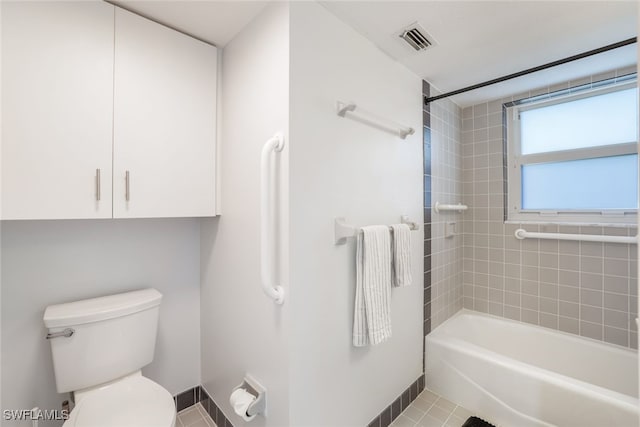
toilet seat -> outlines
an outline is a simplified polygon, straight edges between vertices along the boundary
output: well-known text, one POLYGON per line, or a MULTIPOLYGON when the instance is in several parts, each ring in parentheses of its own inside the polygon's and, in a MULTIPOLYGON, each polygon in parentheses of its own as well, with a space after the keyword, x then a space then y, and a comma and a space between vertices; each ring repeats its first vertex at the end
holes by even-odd
POLYGON ((140 375, 126 377, 86 393, 71 412, 63 427, 175 427, 176 411, 174 401, 169 392, 161 386, 147 378, 140 375))

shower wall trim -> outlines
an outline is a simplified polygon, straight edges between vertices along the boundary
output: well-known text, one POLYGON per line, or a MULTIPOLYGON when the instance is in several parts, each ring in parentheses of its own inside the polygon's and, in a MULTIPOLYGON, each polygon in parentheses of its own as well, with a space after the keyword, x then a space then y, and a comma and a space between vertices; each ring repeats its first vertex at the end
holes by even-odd
MULTIPOLYGON (((432 233, 432 190, 431 186, 432 182, 431 152, 431 114, 430 105, 426 103, 423 107, 423 170, 424 200, 423 204, 424 212, 424 260, 423 264, 424 279, 423 336, 429 335, 431 328, 431 293, 432 289, 431 285, 432 253, 431 243, 432 233)), ((422 85, 423 96, 429 97, 431 91, 429 83, 423 80, 422 85)), ((424 339, 423 341, 423 355, 424 353, 424 339)), ((423 373, 424 371, 424 359, 423 361, 423 373)))

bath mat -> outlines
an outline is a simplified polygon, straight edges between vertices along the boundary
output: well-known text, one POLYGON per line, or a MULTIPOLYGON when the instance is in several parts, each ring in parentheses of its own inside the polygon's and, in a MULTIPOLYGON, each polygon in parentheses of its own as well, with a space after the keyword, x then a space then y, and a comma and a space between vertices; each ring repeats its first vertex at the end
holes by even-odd
POLYGON ((462 426, 463 427, 495 427, 495 426, 477 417, 473 416, 468 418, 462 426))

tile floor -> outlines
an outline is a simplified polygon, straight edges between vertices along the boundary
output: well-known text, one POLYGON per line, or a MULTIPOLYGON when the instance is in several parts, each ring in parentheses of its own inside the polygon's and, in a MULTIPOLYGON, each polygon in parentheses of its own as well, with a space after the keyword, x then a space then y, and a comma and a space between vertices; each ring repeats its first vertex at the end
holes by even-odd
MULTIPOLYGON (((461 427, 468 417, 474 415, 472 412, 434 393, 429 390, 425 389, 400 415, 391 425, 393 427, 461 427)), ((177 413, 176 427, 217 427, 200 403, 197 404, 177 413)))
POLYGON ((391 426, 396 427, 461 427, 468 418, 474 414, 468 410, 426 389, 394 420, 391 426))
POLYGON ((176 423, 175 427, 217 427, 213 420, 210 417, 200 403, 199 403, 181 411, 177 415, 176 423))

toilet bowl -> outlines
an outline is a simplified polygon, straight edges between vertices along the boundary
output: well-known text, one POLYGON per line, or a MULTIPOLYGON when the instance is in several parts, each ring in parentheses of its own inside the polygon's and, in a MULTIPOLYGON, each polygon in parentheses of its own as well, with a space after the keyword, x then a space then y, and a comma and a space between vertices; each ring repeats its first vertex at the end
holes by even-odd
POLYGON ((75 405, 64 425, 69 427, 175 427, 176 410, 174 401, 170 393, 160 385, 141 375, 141 368, 151 363, 154 354, 159 310, 162 295, 153 288, 138 291, 50 306, 45 311, 44 322, 49 331, 47 337, 50 341, 57 389, 59 393, 71 392, 75 405))
POLYGON ((175 404, 172 397, 168 391, 156 383, 144 377, 139 372, 88 391, 75 393, 75 407, 62 427, 109 427, 113 426, 128 427, 139 427, 143 426, 154 427, 174 427, 176 417, 175 404))

